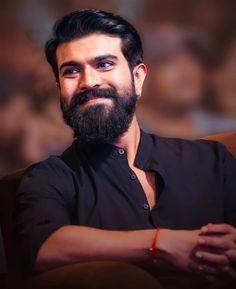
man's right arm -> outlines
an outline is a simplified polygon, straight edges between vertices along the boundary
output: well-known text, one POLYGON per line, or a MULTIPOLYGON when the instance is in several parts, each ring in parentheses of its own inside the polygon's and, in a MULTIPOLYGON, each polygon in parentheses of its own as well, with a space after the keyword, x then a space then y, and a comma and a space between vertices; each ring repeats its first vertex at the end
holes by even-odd
MULTIPOLYGON (((151 260, 151 254, 149 250, 151 246, 153 238, 155 234, 155 229, 131 231, 112 231, 80 226, 73 226, 69 225, 60 228, 56 231, 43 243, 38 252, 35 265, 35 271, 40 272, 46 271, 50 269, 68 264, 84 261, 113 260, 116 261, 140 261, 151 260)), ((157 257, 185 270, 189 270, 190 264, 193 260, 191 258, 191 253, 197 243, 199 230, 189 231, 177 231, 166 229, 161 229, 157 241, 157 257)))
POLYGON ((85 261, 111 260, 122 261, 134 261, 147 260, 150 256, 148 249, 151 245, 155 230, 125 231, 112 231, 93 228, 89 227, 68 225, 60 228, 56 231, 43 243, 38 252, 35 266, 35 270, 39 272, 44 271, 67 264, 85 261))

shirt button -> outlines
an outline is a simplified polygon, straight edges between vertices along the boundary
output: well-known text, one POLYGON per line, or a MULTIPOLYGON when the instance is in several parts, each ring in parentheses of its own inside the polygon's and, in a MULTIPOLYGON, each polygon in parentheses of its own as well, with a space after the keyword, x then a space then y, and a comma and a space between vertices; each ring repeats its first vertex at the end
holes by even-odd
POLYGON ((149 205, 145 203, 144 205, 143 203, 143 207, 146 211, 147 210, 149 209, 149 205))
POLYGON ((130 176, 131 180, 135 180, 137 178, 135 174, 131 174, 130 176))
POLYGON ((118 152, 121 156, 122 155, 125 153, 124 149, 120 148, 119 150, 118 148, 118 152))

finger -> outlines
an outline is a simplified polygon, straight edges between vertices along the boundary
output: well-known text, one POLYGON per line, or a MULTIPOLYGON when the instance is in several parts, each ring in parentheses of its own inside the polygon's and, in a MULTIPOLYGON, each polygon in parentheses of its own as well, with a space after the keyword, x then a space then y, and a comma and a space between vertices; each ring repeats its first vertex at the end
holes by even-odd
POLYGON ((224 235, 225 236, 200 236, 198 239, 198 244, 200 244, 202 246, 207 246, 215 248, 218 248, 224 250, 228 250, 235 247, 235 245, 233 241, 232 242, 231 237, 228 237, 224 235))
POLYGON ((206 264, 197 263, 193 262, 195 263, 191 263, 190 266, 191 270, 202 274, 207 274, 214 275, 218 273, 219 271, 219 270, 215 265, 214 267, 206 264))
POLYGON ((204 265, 202 264, 200 265, 198 265, 197 270, 198 272, 206 274, 214 275, 218 273, 219 271, 219 269, 218 268, 214 268, 208 265, 204 264, 204 265))
POLYGON ((229 259, 230 261, 236 265, 236 249, 230 249, 232 250, 227 250, 225 253, 225 254, 229 259))
POLYGON ((198 251, 195 253, 195 257, 199 260, 200 260, 211 263, 218 265, 229 265, 230 263, 229 259, 226 255, 222 254, 215 254, 203 251, 198 251))
POLYGON ((219 271, 213 274, 209 274, 203 271, 204 270, 199 270, 199 264, 195 262, 193 262, 189 264, 189 268, 191 272, 198 273, 200 278, 200 276, 205 279, 206 279, 211 282, 215 282, 217 279, 217 275, 218 277, 217 273, 221 271, 219 271))
POLYGON ((232 226, 227 224, 208 224, 206 225, 201 228, 201 233, 205 234, 210 233, 216 233, 220 234, 218 233, 224 234, 231 233, 236 229, 232 226))
POLYGON ((230 276, 235 279, 236 279, 236 269, 232 268, 234 267, 228 266, 223 266, 221 269, 222 271, 230 276))

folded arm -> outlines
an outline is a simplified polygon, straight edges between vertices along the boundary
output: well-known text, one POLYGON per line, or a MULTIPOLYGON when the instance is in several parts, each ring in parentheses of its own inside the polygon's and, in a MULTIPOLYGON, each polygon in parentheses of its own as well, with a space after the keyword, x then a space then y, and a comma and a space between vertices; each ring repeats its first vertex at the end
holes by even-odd
MULTIPOLYGON (((149 250, 151 246, 155 233, 155 229, 131 231, 112 231, 80 226, 73 226, 69 225, 60 228, 56 231, 43 243, 38 252, 35 265, 35 271, 39 272, 46 271, 53 268, 77 262, 88 261, 106 260, 123 261, 142 261, 151 260, 151 254, 149 250)), ((166 229, 161 229, 157 241, 157 257, 169 262, 178 267, 185 270, 189 270, 189 264, 192 262, 191 253, 195 245, 196 247, 199 230, 189 231, 177 231, 166 229)))

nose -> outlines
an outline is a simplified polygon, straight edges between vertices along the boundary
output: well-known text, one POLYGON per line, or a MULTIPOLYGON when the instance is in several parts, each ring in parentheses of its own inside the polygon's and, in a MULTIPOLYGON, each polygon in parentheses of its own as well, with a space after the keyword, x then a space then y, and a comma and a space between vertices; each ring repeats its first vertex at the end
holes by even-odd
POLYGON ((91 88, 96 88, 100 87, 101 83, 101 78, 99 74, 99 72, 92 68, 86 68, 81 74, 81 76, 79 85, 79 89, 81 90, 85 90, 91 88))

